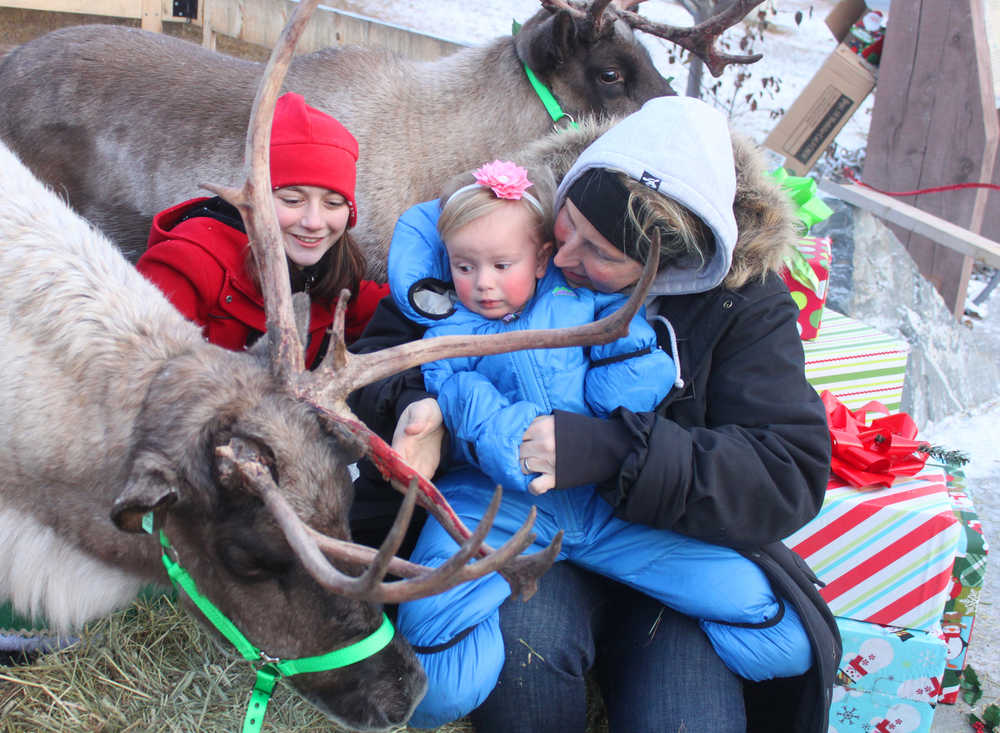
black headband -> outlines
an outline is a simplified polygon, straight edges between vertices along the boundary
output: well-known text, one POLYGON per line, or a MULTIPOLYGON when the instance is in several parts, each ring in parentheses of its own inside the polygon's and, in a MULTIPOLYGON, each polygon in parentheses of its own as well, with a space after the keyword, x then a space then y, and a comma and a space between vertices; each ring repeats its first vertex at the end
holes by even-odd
MULTIPOLYGON (((590 168, 580 175, 568 189, 567 196, 574 204, 583 216, 612 244, 628 256, 639 259, 640 249, 637 245, 644 238, 642 232, 636 228, 628 215, 630 194, 615 173, 602 168, 590 168)), ((648 246, 642 249, 648 250, 648 246)))

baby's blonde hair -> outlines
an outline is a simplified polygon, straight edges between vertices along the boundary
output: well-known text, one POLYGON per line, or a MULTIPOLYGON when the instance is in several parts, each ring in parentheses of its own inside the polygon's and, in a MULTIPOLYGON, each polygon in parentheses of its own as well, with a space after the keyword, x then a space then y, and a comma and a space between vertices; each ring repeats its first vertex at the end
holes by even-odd
POLYGON ((451 234, 472 222, 503 207, 523 206, 530 214, 535 225, 534 238, 540 245, 550 240, 553 226, 552 202, 555 187, 550 172, 546 170, 528 170, 532 185, 528 190, 541 207, 541 211, 525 198, 515 200, 498 198, 488 187, 476 184, 472 171, 463 173, 451 179, 441 192, 442 207, 437 226, 439 236, 445 242, 451 234))

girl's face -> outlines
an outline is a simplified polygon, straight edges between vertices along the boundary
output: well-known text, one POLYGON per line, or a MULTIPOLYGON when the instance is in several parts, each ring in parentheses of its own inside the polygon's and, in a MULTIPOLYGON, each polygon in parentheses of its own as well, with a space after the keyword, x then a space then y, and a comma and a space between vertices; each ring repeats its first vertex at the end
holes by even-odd
POLYGON ((278 221, 283 235, 283 244, 287 255, 292 262, 301 267, 315 265, 330 248, 336 244, 346 230, 350 209, 346 199, 340 194, 325 188, 305 185, 298 185, 280 188, 273 191, 278 221))
POLYGON ((605 293, 617 292, 637 282, 642 272, 642 264, 627 256, 598 232, 570 200, 566 199, 556 218, 554 229, 557 250, 553 260, 554 264, 561 269, 568 282, 575 287, 584 287, 605 293))
POLYGON ((534 218, 524 205, 500 207, 449 234, 445 243, 449 258, 451 273, 457 296, 468 309, 488 319, 496 319, 521 310, 534 294, 537 278, 541 278, 546 269, 550 244, 538 243, 534 218))

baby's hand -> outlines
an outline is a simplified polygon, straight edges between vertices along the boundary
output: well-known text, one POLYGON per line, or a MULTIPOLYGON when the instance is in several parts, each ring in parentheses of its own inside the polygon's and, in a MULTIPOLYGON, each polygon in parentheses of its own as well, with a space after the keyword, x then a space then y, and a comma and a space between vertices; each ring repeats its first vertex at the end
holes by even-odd
POLYGON ((446 436, 442 412, 435 398, 425 398, 407 405, 400 417, 393 435, 392 446, 408 464, 429 481, 437 469, 441 460, 442 446, 446 436))

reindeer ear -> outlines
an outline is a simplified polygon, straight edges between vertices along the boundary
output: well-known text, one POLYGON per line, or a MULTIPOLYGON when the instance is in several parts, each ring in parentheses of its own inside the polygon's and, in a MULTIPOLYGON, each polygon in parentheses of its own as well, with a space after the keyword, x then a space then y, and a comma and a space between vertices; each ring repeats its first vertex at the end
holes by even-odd
POLYGON ((175 479, 170 471, 146 466, 138 469, 134 469, 125 488, 114 501, 111 511, 110 517, 117 527, 125 532, 138 533, 143 532, 142 519, 147 513, 154 512, 154 526, 162 525, 162 517, 166 509, 177 501, 178 497, 175 479))
POLYGON ((570 13, 564 10, 560 10, 536 25, 525 25, 514 38, 518 57, 536 73, 550 71, 557 68, 574 55, 578 40, 576 24, 570 13))

